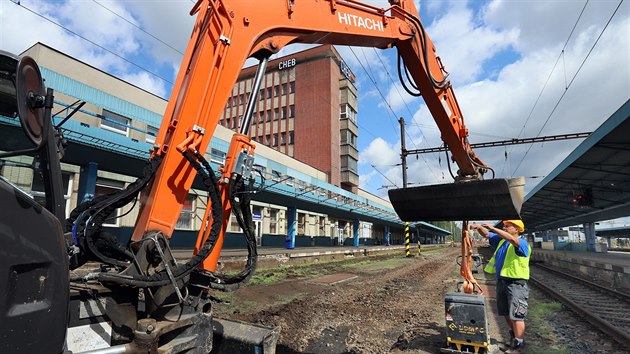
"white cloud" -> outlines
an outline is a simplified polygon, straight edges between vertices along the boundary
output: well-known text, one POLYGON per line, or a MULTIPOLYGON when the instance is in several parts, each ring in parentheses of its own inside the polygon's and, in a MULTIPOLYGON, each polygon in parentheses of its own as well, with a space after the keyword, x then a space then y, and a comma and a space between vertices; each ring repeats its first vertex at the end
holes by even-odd
POLYGON ((475 22, 472 9, 461 6, 461 2, 455 2, 445 14, 427 28, 427 32, 437 48, 437 54, 441 57, 447 71, 451 72, 451 79, 456 83, 468 83, 478 78, 483 72, 483 64, 492 58, 500 52, 509 48, 517 42, 519 37, 519 29, 499 30, 475 22))
MULTIPOLYGON (((134 26, 117 16, 112 12, 106 10, 93 2, 88 3, 84 2, 69 1, 61 3, 49 3, 39 2, 43 5, 41 9, 45 16, 58 19, 60 23, 70 30, 95 43, 114 52, 124 55, 136 52, 141 48, 141 42, 136 36, 130 35, 134 30, 134 26)), ((112 2, 110 9, 122 17, 135 22, 132 16, 126 11, 124 7, 112 2)))
POLYGON ((365 150, 361 151, 359 158, 359 162, 363 164, 368 164, 376 166, 377 168, 384 167, 390 167, 400 163, 400 145, 393 145, 380 138, 375 138, 365 150))
POLYGON ((369 186, 374 177, 376 177, 378 173, 377 174, 376 170, 372 170, 372 171, 360 175, 359 178, 359 188, 366 190, 368 189, 373 190, 375 189, 373 188, 369 188, 369 186))
MULTIPOLYGON (((445 65, 455 79, 455 92, 464 115, 472 143, 505 139, 590 131, 594 130, 630 97, 629 22, 627 7, 620 10, 585 62, 585 59, 614 9, 617 3, 590 3, 551 76, 549 76, 583 5, 566 2, 514 2, 493 1, 476 17, 464 2, 453 2, 430 7, 437 17, 427 30, 434 41, 445 65), (506 48, 514 51, 513 62, 501 63, 496 72, 487 78, 484 67, 506 48), (549 77, 549 82, 535 107, 536 99, 549 77), (566 88, 584 61, 584 64, 567 91, 566 88)), ((544 176, 556 167, 581 141, 572 140, 530 146, 522 145, 488 149, 479 149, 475 152, 496 171, 498 177, 509 177, 513 174, 529 177, 544 176)), ((431 183, 441 179, 446 170, 444 154, 440 155, 441 167, 436 154, 417 160, 409 159, 409 180, 431 183)), ((423 103, 413 118, 413 125, 407 130, 416 142, 431 142, 432 147, 440 145, 440 131, 430 127, 436 124, 423 103)), ((528 178, 526 189, 531 190, 541 178, 528 178)), ((384 138, 389 146, 394 146, 400 137, 384 138)), ((444 181, 451 181, 447 174, 444 181)))
MULTIPOLYGON (((153 37, 146 34, 142 35, 138 34, 138 38, 144 38, 143 41, 152 45, 153 54, 157 59, 161 59, 165 61, 175 61, 179 63, 185 50, 192 32, 196 17, 188 15, 190 10, 194 4, 192 2, 178 1, 164 1, 159 3, 143 1, 121 1, 138 20, 139 24, 146 32, 150 33, 153 37)), ((107 2, 99 0, 102 4, 117 3, 113 1, 107 2)))
POLYGON ((166 95, 166 89, 163 81, 145 72, 136 72, 138 73, 125 74, 120 78, 158 96, 163 97, 166 95))
MULTIPOLYGON (((406 114, 413 106, 414 101, 420 100, 419 98, 409 95, 405 90, 400 82, 398 80, 389 86, 389 90, 385 95, 387 104, 395 111, 403 110, 406 114)), ((387 108, 385 101, 379 105, 382 108, 387 108)))

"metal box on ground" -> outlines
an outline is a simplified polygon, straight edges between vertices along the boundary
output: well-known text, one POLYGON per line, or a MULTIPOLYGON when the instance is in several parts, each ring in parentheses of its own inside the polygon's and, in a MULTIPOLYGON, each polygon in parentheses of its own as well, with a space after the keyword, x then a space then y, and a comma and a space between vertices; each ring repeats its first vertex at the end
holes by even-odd
POLYGON ((446 325, 447 347, 441 351, 455 353, 460 352, 483 353, 487 353, 490 342, 487 317, 485 305, 485 298, 480 295, 460 293, 447 293, 445 297, 445 315, 446 325))

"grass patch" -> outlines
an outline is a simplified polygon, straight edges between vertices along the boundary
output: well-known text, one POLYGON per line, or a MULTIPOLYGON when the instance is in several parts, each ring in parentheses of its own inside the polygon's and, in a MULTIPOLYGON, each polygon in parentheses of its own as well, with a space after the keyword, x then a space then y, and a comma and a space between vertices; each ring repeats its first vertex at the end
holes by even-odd
POLYGON ((299 265, 293 266, 287 265, 283 265, 273 268, 269 268, 262 270, 257 270, 247 284, 247 286, 260 285, 268 285, 278 283, 290 278, 308 278, 329 273, 328 269, 320 268, 313 268, 307 265, 299 265))
POLYGON ((309 294, 305 292, 300 292, 292 294, 283 296, 279 296, 275 298, 276 302, 274 303, 279 304, 287 304, 293 301, 304 297, 309 294))
POLYGON ((362 270, 367 272, 374 271, 380 271, 386 269, 392 269, 400 267, 411 262, 415 260, 412 258, 406 258, 402 256, 392 258, 377 260, 364 260, 359 262, 344 264, 340 266, 345 269, 354 268, 363 268, 362 270))
POLYGON ((248 286, 261 285, 267 285, 277 283, 287 278, 287 274, 280 272, 272 272, 267 271, 263 272, 256 272, 249 280, 247 284, 248 286))
MULTIPOLYGON (((246 286, 259 285, 268 285, 278 283, 293 278, 309 278, 339 272, 340 269, 359 269, 366 272, 377 272, 386 269, 392 269, 402 266, 408 262, 414 261, 414 258, 405 258, 399 249, 374 257, 338 259, 321 261, 322 260, 298 264, 281 265, 262 269, 258 268, 246 286)), ((432 248, 427 250, 423 250, 423 254, 436 252, 440 251, 440 248, 432 248)))
POLYGON ((549 323, 548 319, 556 318, 561 315, 562 306, 559 302, 544 300, 536 300, 531 302, 528 311, 528 322, 526 331, 539 338, 536 343, 528 342, 528 352, 535 353, 564 354, 569 354, 568 350, 562 348, 562 345, 558 344, 559 340, 554 333, 553 326, 549 323))

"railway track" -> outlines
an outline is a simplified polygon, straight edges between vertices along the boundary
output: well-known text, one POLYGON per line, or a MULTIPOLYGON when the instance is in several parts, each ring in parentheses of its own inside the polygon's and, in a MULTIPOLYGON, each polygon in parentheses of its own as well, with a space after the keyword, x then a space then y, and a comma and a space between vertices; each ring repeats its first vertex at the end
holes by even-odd
POLYGON ((620 343, 630 349, 630 295, 625 294, 560 271, 555 270, 540 264, 532 264, 532 273, 529 279, 533 284, 551 295, 581 315, 588 321, 620 343))

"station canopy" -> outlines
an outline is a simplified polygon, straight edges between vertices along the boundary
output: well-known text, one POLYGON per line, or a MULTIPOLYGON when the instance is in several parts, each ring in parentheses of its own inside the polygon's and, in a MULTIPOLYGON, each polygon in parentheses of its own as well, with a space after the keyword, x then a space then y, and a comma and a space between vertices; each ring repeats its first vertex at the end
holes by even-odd
POLYGON ((628 100, 595 131, 588 136, 580 145, 525 197, 525 201, 521 210, 521 215, 528 232, 549 230, 568 226, 613 219, 630 215, 630 100, 628 100))

